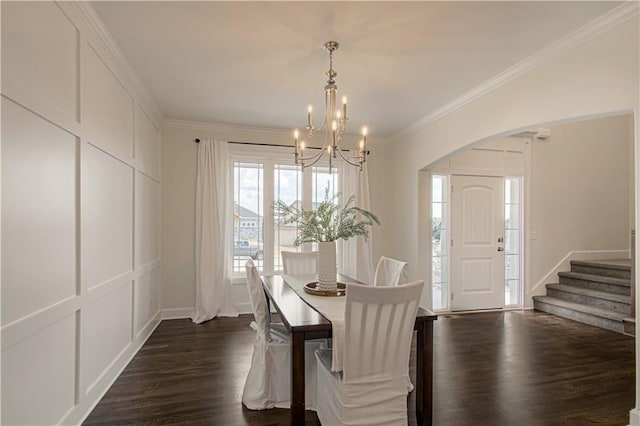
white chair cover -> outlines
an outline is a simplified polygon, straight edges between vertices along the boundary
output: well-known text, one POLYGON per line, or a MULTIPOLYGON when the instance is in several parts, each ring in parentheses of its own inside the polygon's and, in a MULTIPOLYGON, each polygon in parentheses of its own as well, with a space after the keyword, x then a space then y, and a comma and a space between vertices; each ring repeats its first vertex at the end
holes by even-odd
POLYGON ((407 263, 405 262, 381 256, 377 265, 374 278, 374 286, 396 286, 400 284, 405 284, 408 282, 407 271, 407 263))
MULTIPOLYGON (((245 264, 250 298, 255 321, 251 326, 257 331, 250 368, 243 390, 242 401, 247 408, 254 410, 273 408, 290 408, 290 336, 283 324, 271 324, 269 311, 261 279, 253 262, 250 260, 245 264)), ((316 359, 313 352, 318 349, 326 349, 326 344, 324 340, 306 342, 305 351, 305 409, 315 410, 316 404, 316 359)))
POLYGON ((339 373, 331 373, 331 352, 327 350, 316 350, 318 378, 318 390, 317 411, 320 422, 324 425, 407 425, 407 372, 413 328, 424 282, 416 281, 409 284, 392 287, 375 287, 349 283, 347 289, 345 316, 344 369, 339 373))
POLYGON ((281 253, 283 264, 283 275, 306 275, 317 274, 317 260, 318 252, 299 252, 281 251, 281 253))

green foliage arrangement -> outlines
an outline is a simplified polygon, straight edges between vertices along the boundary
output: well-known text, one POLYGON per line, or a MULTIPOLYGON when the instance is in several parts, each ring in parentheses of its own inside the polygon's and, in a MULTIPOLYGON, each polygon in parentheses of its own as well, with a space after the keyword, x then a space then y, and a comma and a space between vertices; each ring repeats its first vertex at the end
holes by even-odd
POLYGON ((325 192, 325 199, 318 205, 317 209, 308 211, 295 205, 289 205, 281 200, 276 201, 273 206, 275 214, 279 216, 282 224, 298 224, 298 234, 294 244, 298 246, 304 243, 313 242, 328 242, 340 239, 348 239, 354 236, 362 236, 366 239, 369 234, 369 226, 380 225, 377 215, 353 205, 355 198, 354 194, 349 198, 343 208, 338 201, 340 194, 329 196, 329 187, 325 192))

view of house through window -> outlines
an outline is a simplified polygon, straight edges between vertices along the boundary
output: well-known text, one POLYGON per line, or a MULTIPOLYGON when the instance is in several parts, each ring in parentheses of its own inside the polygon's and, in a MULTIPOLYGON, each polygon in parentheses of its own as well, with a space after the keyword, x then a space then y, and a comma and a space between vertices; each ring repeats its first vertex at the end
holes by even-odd
POLYGON ((244 273, 245 261, 252 259, 260 271, 267 273, 276 273, 282 270, 281 251, 309 251, 315 249, 315 244, 307 244, 297 248, 293 243, 297 235, 297 228, 295 224, 283 224, 280 218, 275 215, 272 208, 273 202, 279 199, 291 205, 296 204, 305 209, 311 209, 324 199, 328 187, 330 198, 338 191, 339 175, 335 168, 330 174, 327 166, 314 166, 302 171, 299 166, 292 165, 288 155, 280 160, 277 156, 265 155, 264 159, 255 160, 255 152, 250 160, 233 161, 233 192, 234 204, 233 237, 234 241, 233 252, 233 273, 244 273))
POLYGON ((263 210, 264 196, 264 166, 260 163, 245 163, 235 162, 234 167, 234 218, 233 223, 234 229, 233 236, 234 240, 233 251, 233 271, 243 270, 246 260, 252 258, 257 265, 264 263, 264 235, 263 220, 264 214, 263 210))

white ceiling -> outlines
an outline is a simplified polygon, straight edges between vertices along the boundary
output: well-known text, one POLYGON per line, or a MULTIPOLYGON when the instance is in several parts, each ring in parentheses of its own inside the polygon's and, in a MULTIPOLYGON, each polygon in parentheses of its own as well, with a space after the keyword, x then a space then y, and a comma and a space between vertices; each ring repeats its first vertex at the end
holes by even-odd
POLYGON ((341 48, 333 55, 339 93, 348 95, 351 130, 357 131, 361 124, 368 124, 373 134, 389 135, 438 110, 442 106, 619 5, 612 1, 524 2, 520 1, 424 2, 213 2, 116 1, 92 3, 140 79, 144 82, 166 118, 280 128, 305 127, 307 104, 311 103, 320 111, 329 58, 322 46, 326 40, 338 40, 341 48))

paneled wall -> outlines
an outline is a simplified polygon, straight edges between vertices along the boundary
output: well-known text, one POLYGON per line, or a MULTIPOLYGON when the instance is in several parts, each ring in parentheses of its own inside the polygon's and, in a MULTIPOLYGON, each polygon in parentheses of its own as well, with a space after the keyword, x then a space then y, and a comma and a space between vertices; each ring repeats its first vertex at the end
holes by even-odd
POLYGON ((90 6, 64 2, 2 2, 2 128, 1 163, 2 267, 1 274, 2 424, 77 424, 85 417, 160 321, 160 117, 106 35, 90 6))

